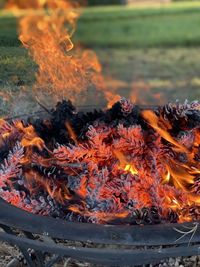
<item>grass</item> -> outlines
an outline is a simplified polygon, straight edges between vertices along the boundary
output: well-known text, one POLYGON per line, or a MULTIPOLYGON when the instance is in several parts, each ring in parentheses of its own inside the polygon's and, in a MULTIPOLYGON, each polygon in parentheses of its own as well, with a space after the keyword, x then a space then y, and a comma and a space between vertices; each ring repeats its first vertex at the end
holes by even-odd
POLYGON ((200 2, 175 3, 152 8, 127 8, 111 7, 107 9, 105 7, 98 9, 94 8, 86 10, 79 22, 78 30, 75 36, 75 39, 88 46, 121 47, 142 48, 151 47, 165 47, 188 46, 196 46, 200 45, 200 32, 199 28, 200 24, 200 2))
MULTIPOLYGON (((158 7, 159 6, 149 8, 140 6, 134 7, 110 7, 88 8, 84 11, 78 24, 78 29, 74 37, 75 42, 80 42, 83 46, 93 48, 99 57, 103 67, 105 75, 111 77, 114 81, 108 83, 109 88, 115 86, 116 92, 128 98, 134 92, 141 102, 155 103, 159 94, 163 101, 188 98, 189 99, 200 99, 200 2, 187 2, 183 4, 175 3, 173 5, 158 7)), ((17 37, 16 20, 12 15, 7 12, 0 12, 0 25, 3 25, 0 31, 0 92, 12 90, 19 90, 22 84, 31 86, 34 81, 34 75, 37 67, 28 54, 26 50, 21 47, 17 37)), ((0 105, 3 106, 1 99, 0 105)))
POLYGON ((8 81, 16 84, 21 80, 23 80, 25 84, 30 84, 33 82, 34 78, 34 73, 36 70, 36 66, 30 57, 25 49, 18 47, 1 47, 0 50, 0 79, 3 81, 8 81))
MULTIPOLYGON (((178 3, 149 8, 143 7, 110 7, 88 8, 84 11, 78 24, 78 29, 74 37, 75 41, 90 47, 129 47, 133 48, 160 47, 189 46, 196 46, 200 45, 200 2, 187 2, 182 4, 178 3)), ((17 38, 16 25, 16 20, 9 14, 5 12, 2 12, 0 18, 0 24, 4 25, 0 32, 0 46, 18 46, 19 42, 17 38)))
POLYGON ((168 15, 156 16, 150 17, 118 20, 112 21, 108 24, 108 20, 89 22, 80 23, 76 36, 76 40, 79 41, 85 45, 92 47, 130 47, 134 48, 159 47, 193 46, 200 46, 200 11, 192 14, 168 15))

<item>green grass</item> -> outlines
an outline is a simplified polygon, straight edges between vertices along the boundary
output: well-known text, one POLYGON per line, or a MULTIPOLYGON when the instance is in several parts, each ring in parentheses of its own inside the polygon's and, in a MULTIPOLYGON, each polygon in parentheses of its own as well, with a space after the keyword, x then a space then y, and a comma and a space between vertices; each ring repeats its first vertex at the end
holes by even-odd
MULTIPOLYGON (((78 24, 78 28, 74 38, 75 42, 78 42, 89 47, 125 47, 138 48, 155 47, 194 46, 200 45, 200 2, 187 2, 185 3, 174 3, 167 6, 161 6, 149 8, 117 7, 110 7, 86 8, 83 12, 78 24)), ((2 12, 0 18, 0 25, 3 25, 0 32, 0 46, 18 46, 19 42, 17 38, 16 25, 16 20, 9 14, 5 12, 2 12)))
POLYGON ((119 7, 101 8, 98 10, 97 8, 87 9, 80 20, 78 26, 78 30, 74 39, 88 46, 95 47, 132 47, 130 48, 161 47, 188 46, 196 46, 200 45, 200 2, 189 3, 174 3, 168 6, 163 6, 148 8, 131 8, 119 7))
POLYGON ((0 80, 18 84, 19 80, 23 80, 25 84, 31 84, 34 80, 34 74, 36 70, 36 66, 32 60, 28 55, 26 50, 22 48, 18 47, 0 47, 0 80))
POLYGON ((80 22, 76 36, 76 41, 79 41, 84 44, 91 47, 97 46, 104 47, 133 47, 137 48, 154 47, 190 46, 195 46, 200 45, 200 11, 196 11, 196 13, 173 15, 169 14, 160 16, 161 15, 155 16, 122 19, 112 21, 106 20, 89 22, 89 21, 80 22))
POLYGON ((8 46, 12 47, 15 46, 19 46, 20 44, 19 39, 18 41, 17 27, 17 23, 16 19, 12 16, 8 16, 10 15, 6 16, 0 16, 0 23, 1 27, 0 34, 0 46, 8 46))

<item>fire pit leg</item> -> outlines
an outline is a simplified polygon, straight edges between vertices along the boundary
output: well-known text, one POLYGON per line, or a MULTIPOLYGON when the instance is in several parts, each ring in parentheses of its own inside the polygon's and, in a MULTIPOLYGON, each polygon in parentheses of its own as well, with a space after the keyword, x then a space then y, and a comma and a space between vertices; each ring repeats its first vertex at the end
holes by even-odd
MULTIPOLYGON (((42 253, 38 251, 32 251, 33 253, 33 255, 38 263, 37 267, 38 266, 39 267, 43 267, 44 265, 44 257, 43 253, 42 253)), ((28 238, 33 240, 36 238, 32 235, 33 234, 25 231, 24 231, 23 230, 24 235, 28 238)))
POLYGON ((6 267, 20 267, 21 265, 18 259, 14 258, 16 259, 13 259, 8 263, 6 267))
MULTIPOLYGON (((51 267, 58 262, 61 258, 59 255, 52 255, 51 259, 47 261, 45 261, 45 254, 39 251, 34 250, 27 247, 25 247, 16 243, 16 245, 20 251, 21 252, 20 257, 22 260, 17 258, 13 259, 10 263, 8 263, 7 267, 19 267, 21 262, 24 259, 29 267, 51 267)), ((10 235, 18 236, 18 234, 9 227, 5 225, 0 224, 0 228, 5 232, 10 235)), ((29 239, 35 240, 36 238, 32 233, 25 231, 21 231, 18 233, 23 233, 26 238, 29 239)), ((43 239, 50 243, 54 243, 54 240, 48 237, 44 237, 43 239)))
POLYGON ((45 267, 51 267, 55 265, 53 264, 56 264, 61 258, 61 257, 57 255, 55 256, 47 263, 46 263, 45 267))
MULTIPOLYGON (((37 260, 37 263, 33 260, 27 248, 20 246, 18 246, 19 249, 27 263, 29 267, 44 267, 45 265, 43 263, 43 257, 41 253, 39 252, 34 251, 34 255, 36 260, 37 260)), ((11 234, 17 236, 12 230, 11 228, 4 225, 0 225, 0 226, 6 233, 11 234)), ((25 236, 27 236, 29 238, 34 239, 33 235, 31 233, 25 232, 24 231, 25 236)))

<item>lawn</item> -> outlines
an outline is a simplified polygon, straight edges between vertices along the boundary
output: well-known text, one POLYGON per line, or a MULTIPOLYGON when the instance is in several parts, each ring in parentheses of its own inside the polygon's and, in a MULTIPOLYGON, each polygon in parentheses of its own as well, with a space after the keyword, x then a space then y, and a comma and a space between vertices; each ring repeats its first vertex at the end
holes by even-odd
MULTIPOLYGON (((84 45, 91 47, 123 47, 138 48, 161 47, 188 46, 200 46, 200 2, 187 2, 183 4, 177 3, 148 8, 146 7, 110 7, 86 8, 82 13, 74 39, 84 45)), ((16 25, 16 19, 6 12, 0 12, 0 25, 2 25, 0 33, 0 46, 18 46, 19 42, 17 38, 16 25)))
MULTIPOLYGON (((178 98, 182 100, 186 98, 192 99, 200 97, 200 2, 185 2, 184 4, 176 3, 165 6, 141 7, 142 6, 132 7, 108 7, 88 8, 84 10, 78 24, 78 28, 74 38, 75 43, 80 43, 83 47, 90 48, 96 51, 104 68, 104 74, 117 81, 108 84, 109 88, 117 87, 117 92, 127 97, 131 94, 136 94, 140 102, 155 103, 153 96, 161 95, 162 102, 178 98)), ((34 74, 37 67, 28 54, 26 50, 21 47, 17 37, 16 19, 10 14, 6 12, 0 12, 0 87, 1 91, 14 90, 19 90, 23 84, 30 86, 34 81, 34 74)))
POLYGON ((175 3, 170 5, 148 8, 118 8, 120 7, 101 8, 98 12, 96 8, 86 10, 83 14, 78 25, 78 30, 75 36, 75 40, 79 41, 84 44, 91 47, 97 46, 106 47, 125 47, 138 48, 161 47, 188 46, 196 46, 200 45, 200 2, 194 2, 180 5, 175 3))

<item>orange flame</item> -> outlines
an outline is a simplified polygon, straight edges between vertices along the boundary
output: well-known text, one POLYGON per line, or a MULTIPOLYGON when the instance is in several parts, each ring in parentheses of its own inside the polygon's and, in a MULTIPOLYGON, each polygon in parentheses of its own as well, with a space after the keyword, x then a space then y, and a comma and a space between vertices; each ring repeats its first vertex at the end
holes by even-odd
MULTIPOLYGON (((164 139, 173 145, 172 148, 174 151, 184 153, 187 155, 187 164, 181 164, 172 159, 164 160, 166 159, 161 159, 163 166, 164 164, 167 172, 163 175, 163 179, 162 183, 171 184, 178 189, 185 193, 186 199, 188 206, 193 204, 198 205, 200 204, 200 197, 191 193, 191 187, 193 186, 195 177, 199 173, 199 169, 192 166, 195 164, 193 158, 194 154, 195 146, 198 147, 200 142, 198 129, 195 136, 196 144, 195 141, 191 151, 187 151, 189 150, 181 144, 180 144, 171 136, 167 130, 170 129, 170 125, 164 124, 162 118, 157 117, 155 113, 149 110, 147 110, 142 112, 142 116, 159 135, 164 139)), ((178 211, 182 209, 186 203, 182 203, 177 200, 175 196, 166 195, 167 206, 176 211, 178 211)), ((189 221, 193 218, 187 214, 184 216, 180 212, 180 215, 179 221, 189 221)))
POLYGON ((23 126, 22 122, 18 121, 15 125, 18 130, 23 133, 23 137, 21 141, 22 146, 25 147, 35 146, 38 147, 39 150, 42 150, 44 147, 44 141, 39 137, 37 135, 32 125, 30 125, 26 127, 23 126))
POLYGON ((33 171, 29 171, 25 173, 25 179, 27 188, 29 189, 31 193, 33 193, 38 190, 38 188, 42 187, 45 188, 48 193, 51 197, 51 198, 56 200, 61 203, 62 203, 66 200, 69 200, 70 198, 70 194, 66 188, 65 187, 63 192, 63 188, 60 187, 59 184, 56 185, 51 182, 53 181, 45 179, 35 172, 33 171), (33 187, 33 184, 35 182, 37 183, 35 183, 33 187))
POLYGON ((75 143, 76 144, 78 144, 77 137, 69 122, 66 122, 65 124, 66 128, 68 131, 70 136, 75 143))
POLYGON ((19 38, 24 47, 28 49, 31 55, 38 66, 38 71, 36 76, 37 81, 34 87, 34 91, 37 98, 48 104, 54 104, 64 98, 70 99, 73 101, 79 100, 83 101, 88 92, 89 87, 94 87, 102 92, 107 100, 109 101, 114 97, 114 93, 108 91, 103 78, 101 65, 95 53, 89 50, 82 51, 77 49, 74 45, 72 40, 76 27, 77 21, 80 15, 80 10, 76 9, 80 6, 79 1, 67 0, 60 0, 56 1, 50 0, 33 0, 29 1, 23 0, 9 0, 6 7, 13 10, 14 14, 19 16, 19 38), (19 13, 22 9, 26 9, 26 12, 19 13))
POLYGON ((194 182, 194 176, 189 173, 185 170, 183 166, 180 167, 174 164, 173 163, 173 167, 172 167, 169 165, 166 166, 167 170, 168 170, 168 174, 166 178, 166 182, 168 178, 168 183, 171 182, 173 182, 174 186, 182 190, 187 192, 188 190, 189 185, 192 185, 194 182))
POLYGON ((129 163, 128 162, 125 157, 120 151, 114 150, 113 152, 116 157, 119 161, 120 163, 119 168, 131 173, 131 174, 135 175, 139 173, 138 172, 134 165, 129 163))
POLYGON ((146 110, 142 112, 143 119, 144 118, 151 126, 151 127, 159 133, 161 137, 170 143, 174 145, 177 149, 177 150, 188 153, 188 151, 185 147, 180 144, 175 140, 174 139, 167 131, 160 126, 159 125, 159 119, 153 111, 149 110, 146 110))
POLYGON ((125 166, 124 170, 129 172, 134 175, 138 174, 138 172, 135 167, 130 165, 131 164, 129 164, 125 166))

